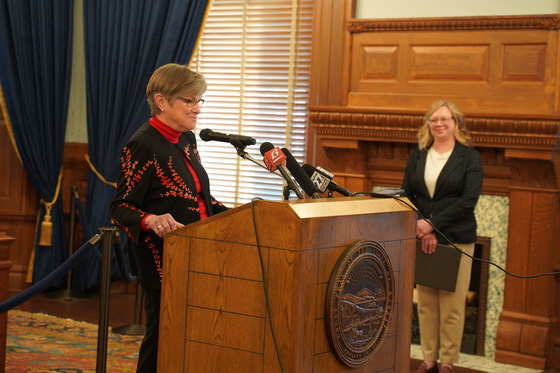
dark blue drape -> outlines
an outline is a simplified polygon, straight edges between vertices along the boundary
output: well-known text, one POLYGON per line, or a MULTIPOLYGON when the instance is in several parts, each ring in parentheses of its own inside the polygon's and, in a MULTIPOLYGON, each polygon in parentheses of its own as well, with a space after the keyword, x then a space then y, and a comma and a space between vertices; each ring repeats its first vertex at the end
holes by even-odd
MULTIPOLYGON (((69 96, 72 46, 73 12, 74 2, 70 0, 2 0, 0 4, 0 77, 9 116, 17 146, 26 173, 41 199, 49 202, 53 200, 62 164, 69 96)), ((35 246, 34 281, 39 281, 59 266, 67 257, 67 246, 61 200, 60 195, 51 211, 53 228, 52 246, 35 246)), ((42 206, 41 218, 45 211, 42 206)))
MULTIPOLYGON (((91 161, 98 172, 110 181, 116 181, 119 169, 119 158, 122 147, 138 127, 149 118, 149 109, 145 99, 145 87, 152 72, 158 67, 169 62, 188 63, 200 31, 208 1, 203 0, 97 0, 84 2, 85 47, 88 125, 88 149, 91 161)), ((91 171, 88 180, 86 212, 93 233, 110 224, 109 206, 115 189, 101 181, 91 171)), ((98 257, 93 257, 76 271, 75 278, 80 288, 90 288, 98 283, 98 257)))

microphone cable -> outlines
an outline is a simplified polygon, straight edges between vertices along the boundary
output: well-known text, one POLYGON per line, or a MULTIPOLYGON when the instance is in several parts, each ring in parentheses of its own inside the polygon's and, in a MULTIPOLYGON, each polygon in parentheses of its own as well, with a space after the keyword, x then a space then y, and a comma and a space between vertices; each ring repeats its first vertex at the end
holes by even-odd
POLYGON ((265 267, 262 253, 262 249, 260 243, 255 214, 255 200, 264 200, 260 197, 256 197, 251 200, 251 211, 256 242, 261 268, 262 282, 265 301, 265 308, 271 333, 272 338, 275 351, 280 367, 281 372, 285 373, 285 371, 277 342, 275 330, 273 326, 270 307, 269 303, 268 288, 268 283, 265 278, 265 267))
POLYGON ((453 243, 440 231, 433 225, 431 221, 424 217, 416 207, 408 203, 395 195, 372 192, 359 192, 365 195, 369 195, 373 197, 388 198, 392 198, 405 205, 418 214, 422 220, 426 221, 434 230, 436 232, 440 234, 448 243, 450 245, 464 255, 474 260, 478 261, 482 263, 486 263, 495 267, 504 273, 512 277, 523 279, 535 278, 539 277, 548 276, 553 276, 560 275, 560 272, 541 273, 529 275, 520 275, 512 273, 507 270, 494 262, 473 256, 465 252, 459 248, 453 243))

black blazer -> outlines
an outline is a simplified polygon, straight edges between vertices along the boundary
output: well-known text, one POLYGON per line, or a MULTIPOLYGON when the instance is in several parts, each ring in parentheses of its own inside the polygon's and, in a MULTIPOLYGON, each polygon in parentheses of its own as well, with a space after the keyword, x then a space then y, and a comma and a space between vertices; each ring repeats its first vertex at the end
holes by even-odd
POLYGON ((142 231, 141 226, 142 219, 148 214, 158 214, 170 213, 175 220, 185 225, 200 220, 199 208, 195 182, 186 163, 187 158, 198 175, 202 188, 204 199, 209 215, 228 210, 211 196, 208 176, 201 163, 196 147, 195 134, 189 131, 180 135, 178 144, 171 143, 147 122, 140 127, 123 149, 121 156, 121 169, 114 198, 111 204, 111 213, 114 223, 126 232, 129 238, 142 285, 146 288, 160 288, 162 275, 163 239, 151 231, 142 231))
MULTIPOLYGON (((424 217, 431 220, 432 224, 448 238, 452 243, 475 243, 477 235, 477 225, 474 212, 482 187, 483 176, 480 155, 475 149, 461 144, 457 142, 447 162, 444 166, 437 180, 433 200, 430 196, 424 178, 428 150, 415 150, 410 156, 407 163, 402 188, 407 196, 424 217)), ((447 240, 436 232, 436 236, 439 243, 448 244, 447 240)))

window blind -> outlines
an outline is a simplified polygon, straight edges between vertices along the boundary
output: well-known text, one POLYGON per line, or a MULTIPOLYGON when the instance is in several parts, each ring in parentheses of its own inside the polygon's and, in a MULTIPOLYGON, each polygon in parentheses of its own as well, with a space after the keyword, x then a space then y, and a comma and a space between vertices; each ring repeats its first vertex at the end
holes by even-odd
MULTIPOLYGON (((205 100, 195 132, 208 128, 218 132, 247 135, 257 139, 256 145, 246 147, 244 151, 260 162, 263 158, 259 149, 262 143, 269 142, 278 147, 286 147, 302 163, 304 158, 307 121, 308 93, 310 74, 312 14, 313 0, 214 0, 207 19, 204 31, 191 67, 205 76, 209 87, 204 96, 205 100)), ((250 202, 255 197, 271 200, 282 200, 283 179, 250 161, 239 156, 232 145, 215 141, 205 142, 199 139, 198 146, 202 161, 211 179, 211 191, 214 197, 227 205, 234 206, 250 202)), ((291 198, 296 198, 292 191, 291 198)))

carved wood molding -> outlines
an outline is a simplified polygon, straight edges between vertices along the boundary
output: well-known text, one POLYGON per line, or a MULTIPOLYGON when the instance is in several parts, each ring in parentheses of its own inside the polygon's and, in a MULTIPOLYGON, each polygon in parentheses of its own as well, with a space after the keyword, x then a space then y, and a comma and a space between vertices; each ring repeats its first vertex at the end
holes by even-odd
POLYGON ((437 31, 460 30, 486 30, 531 29, 554 30, 560 29, 560 15, 554 14, 547 15, 499 16, 492 16, 445 18, 429 18, 385 19, 353 19, 348 21, 347 26, 347 30, 352 33, 391 31, 437 31))
MULTIPOLYGON (((311 110, 308 117, 311 126, 319 137, 341 138, 371 141, 417 142, 417 130, 422 122, 422 114, 366 112, 351 112, 347 109, 342 111, 326 110, 311 110)), ((487 117, 470 117, 466 116, 466 124, 472 136, 475 145, 485 147, 522 149, 548 151, 558 150, 560 145, 560 119, 538 119, 487 117)))

